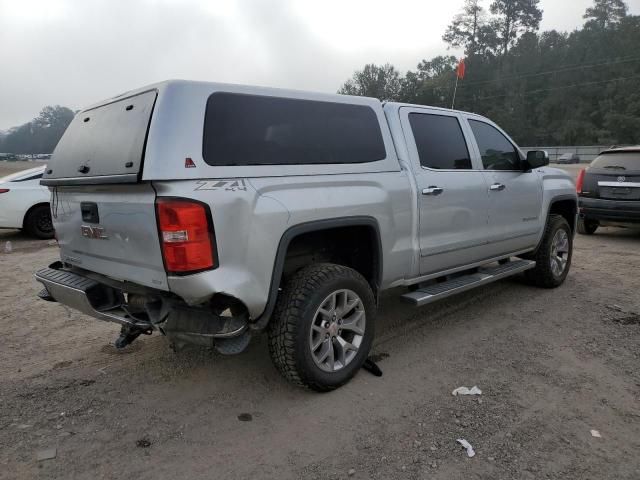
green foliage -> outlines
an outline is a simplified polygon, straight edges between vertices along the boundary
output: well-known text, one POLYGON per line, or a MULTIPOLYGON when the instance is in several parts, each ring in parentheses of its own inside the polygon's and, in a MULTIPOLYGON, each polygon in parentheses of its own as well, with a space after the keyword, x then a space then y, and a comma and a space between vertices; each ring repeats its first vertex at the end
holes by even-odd
POLYGON ((8 153, 31 154, 35 154, 52 153, 55 147, 74 116, 74 112, 65 107, 57 106, 45 106, 38 116, 28 123, 13 128, 0 137, 0 152, 8 153))
POLYGON ((401 86, 400 73, 389 63, 379 66, 372 64, 368 64, 360 71, 356 71, 351 79, 347 80, 337 93, 341 94, 375 97, 385 101, 398 100, 401 90, 401 86))
POLYGON ((627 13, 627 7, 623 0, 595 0, 594 6, 587 9, 583 17, 588 20, 587 25, 590 26, 594 26, 601 29, 605 29, 612 24, 619 23, 621 19, 625 17, 627 13))
MULTIPOLYGON (((505 0, 490 4, 496 16, 479 15, 475 37, 473 33, 473 8, 482 8, 479 2, 467 1, 463 11, 448 27, 444 37, 453 46, 464 48, 467 54, 465 78, 459 82, 455 108, 486 115, 509 131, 520 145, 640 144, 640 17, 626 14, 626 5, 619 0, 595 0, 594 6, 586 10, 584 27, 568 33, 552 30, 538 33, 539 15, 524 4, 537 8, 537 1, 510 2, 505 0), (481 34, 482 28, 491 33, 481 34), (513 11, 521 12, 513 17, 513 11)), ((414 70, 399 78, 400 87, 393 99, 404 102, 450 108, 454 89, 456 58, 452 56, 438 56, 430 60, 422 60, 414 70)), ((383 98, 370 89, 367 94, 383 98)), ((387 64, 386 69, 398 73, 387 64)))
POLYGON ((490 12, 496 16, 491 21, 492 29, 497 32, 503 56, 506 54, 510 46, 512 46, 520 34, 525 31, 536 31, 539 27, 542 16, 542 10, 538 9, 539 0, 494 0, 490 6, 490 12))
POLYGON ((452 22, 447 28, 442 38, 445 42, 454 47, 464 47, 466 55, 473 55, 478 51, 479 45, 484 39, 482 34, 487 25, 486 20, 486 13, 484 9, 480 4, 480 0, 465 0, 464 8, 462 13, 455 16, 452 22))

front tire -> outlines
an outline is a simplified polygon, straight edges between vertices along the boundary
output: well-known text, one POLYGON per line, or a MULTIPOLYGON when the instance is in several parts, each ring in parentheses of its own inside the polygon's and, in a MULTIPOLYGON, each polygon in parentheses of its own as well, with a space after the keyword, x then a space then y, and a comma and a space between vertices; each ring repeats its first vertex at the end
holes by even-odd
POLYGON ((577 229, 578 233, 585 235, 590 235, 594 234, 597 229, 599 225, 597 221, 584 218, 578 218, 577 229))
POLYGON ((48 205, 39 205, 32 208, 26 215, 24 221, 24 230, 30 235, 40 239, 50 239, 54 237, 54 229, 51 217, 50 209, 48 205))
POLYGON ((565 280, 570 268, 573 248, 573 237, 571 229, 566 219, 558 215, 551 215, 548 219, 544 235, 538 249, 531 258, 536 261, 536 267, 525 272, 525 277, 528 282, 534 285, 545 288, 554 288, 560 286, 565 280))
POLYGON ((326 263, 312 265, 300 270, 288 281, 280 295, 269 328, 269 349, 274 365, 289 382, 318 391, 330 391, 347 383, 358 371, 368 356, 373 340, 376 309, 374 296, 371 287, 359 272, 344 266, 326 263))

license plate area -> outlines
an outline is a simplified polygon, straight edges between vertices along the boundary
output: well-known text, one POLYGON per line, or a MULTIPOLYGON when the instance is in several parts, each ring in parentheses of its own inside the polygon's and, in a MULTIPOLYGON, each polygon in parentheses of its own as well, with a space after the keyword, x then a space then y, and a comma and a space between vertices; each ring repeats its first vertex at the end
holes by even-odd
POLYGON ((621 185, 622 184, 607 185, 603 185, 603 182, 599 184, 599 198, 625 200, 640 200, 640 187, 621 185))
POLYGON ((82 220, 87 223, 98 224, 99 222, 99 216, 98 207, 96 203, 92 202, 81 202, 81 210, 82 220))

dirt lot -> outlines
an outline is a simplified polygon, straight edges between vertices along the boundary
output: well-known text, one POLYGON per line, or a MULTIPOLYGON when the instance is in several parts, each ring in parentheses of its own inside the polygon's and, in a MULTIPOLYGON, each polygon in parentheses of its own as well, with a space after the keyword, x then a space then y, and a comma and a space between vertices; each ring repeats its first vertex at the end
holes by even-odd
POLYGON ((198 348, 174 354, 161 336, 144 337, 120 354, 111 346, 119 327, 93 320, 65 308, 34 299, 39 287, 31 272, 57 258, 57 247, 30 240, 15 232, 0 233, 0 248, 11 239, 14 252, 1 255, 0 301, 2 305, 0 351, 0 465, 0 478, 43 478, 228 479, 243 478, 514 479, 640 479, 640 295, 640 232, 606 227, 592 237, 577 236, 573 268, 564 286, 555 290, 538 290, 515 279, 500 282, 418 310, 401 303, 392 291, 383 298, 374 352, 385 375, 379 379, 363 371, 350 384, 330 394, 317 394, 290 387, 270 364, 265 338, 255 337, 246 353, 226 358, 198 348), (481 397, 453 397, 450 392, 460 385, 481 387, 481 397), (455 441, 465 437, 478 453, 470 459, 455 441), (39 452, 55 448, 55 459, 37 461, 39 452), (590 430, 599 430, 601 438, 592 437, 590 430))

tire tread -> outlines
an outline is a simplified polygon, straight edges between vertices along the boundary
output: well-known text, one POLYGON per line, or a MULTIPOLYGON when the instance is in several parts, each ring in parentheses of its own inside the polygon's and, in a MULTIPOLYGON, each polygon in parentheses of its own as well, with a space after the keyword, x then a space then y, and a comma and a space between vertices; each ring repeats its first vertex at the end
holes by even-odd
POLYGON ((529 283, 542 288, 555 288, 562 284, 567 274, 570 267, 572 255, 572 241, 571 230, 568 223, 565 218, 560 215, 550 215, 548 219, 543 237, 538 249, 530 258, 536 261, 536 267, 525 272, 525 278, 529 283), (550 266, 550 243, 556 230, 564 226, 568 232, 570 245, 568 262, 564 273, 560 280, 554 276, 550 266))
MULTIPOLYGON (((268 342, 270 355, 274 364, 281 374, 291 383, 317 391, 328 391, 333 390, 347 383, 353 375, 349 376, 339 383, 328 385, 315 381, 307 374, 305 366, 298 359, 296 353, 296 341, 305 310, 312 295, 325 284, 337 278, 352 279, 365 286, 373 300, 373 294, 368 283, 361 274, 350 268, 341 265, 325 263, 318 263, 301 269, 291 277, 279 295, 273 317, 270 322, 268 332, 268 342)), ((373 320, 372 312, 367 312, 367 321, 373 320)), ((358 370, 354 369, 353 374, 358 370)))

